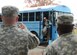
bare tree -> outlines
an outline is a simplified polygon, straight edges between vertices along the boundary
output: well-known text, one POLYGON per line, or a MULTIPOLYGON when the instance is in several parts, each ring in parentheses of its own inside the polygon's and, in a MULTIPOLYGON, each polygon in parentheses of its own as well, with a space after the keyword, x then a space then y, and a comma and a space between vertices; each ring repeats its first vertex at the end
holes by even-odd
POLYGON ((34 7, 41 6, 54 5, 58 5, 58 3, 54 3, 55 0, 25 0, 26 7, 34 7))

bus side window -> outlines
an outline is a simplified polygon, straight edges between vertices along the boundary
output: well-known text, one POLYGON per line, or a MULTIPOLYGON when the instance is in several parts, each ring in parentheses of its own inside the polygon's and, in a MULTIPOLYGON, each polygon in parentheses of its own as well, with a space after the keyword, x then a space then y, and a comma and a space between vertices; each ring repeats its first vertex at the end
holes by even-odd
POLYGON ((41 13, 42 12, 36 12, 36 21, 41 21, 42 20, 41 13))
POLYGON ((28 13, 23 13, 23 21, 28 21, 28 13))
POLYGON ((29 21, 34 21, 34 13, 29 13, 29 21))
POLYGON ((1 18, 1 14, 0 17, 0 22, 2 22, 1 18))
POLYGON ((22 21, 22 13, 20 13, 18 21, 22 21))

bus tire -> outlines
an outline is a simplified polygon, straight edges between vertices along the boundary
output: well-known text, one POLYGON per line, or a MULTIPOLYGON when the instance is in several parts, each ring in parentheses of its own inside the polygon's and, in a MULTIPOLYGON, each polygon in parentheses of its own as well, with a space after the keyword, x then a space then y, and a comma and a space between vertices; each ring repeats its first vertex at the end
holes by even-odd
POLYGON ((37 32, 33 31, 30 32, 34 34, 38 37, 39 39, 37 32))

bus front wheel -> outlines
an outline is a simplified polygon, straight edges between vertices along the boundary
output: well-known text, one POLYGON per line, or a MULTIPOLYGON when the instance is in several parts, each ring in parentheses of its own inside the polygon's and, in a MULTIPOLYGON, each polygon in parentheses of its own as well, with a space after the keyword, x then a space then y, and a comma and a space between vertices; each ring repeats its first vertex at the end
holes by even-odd
POLYGON ((37 32, 33 31, 30 32, 34 34, 37 36, 38 38, 38 36, 37 32))

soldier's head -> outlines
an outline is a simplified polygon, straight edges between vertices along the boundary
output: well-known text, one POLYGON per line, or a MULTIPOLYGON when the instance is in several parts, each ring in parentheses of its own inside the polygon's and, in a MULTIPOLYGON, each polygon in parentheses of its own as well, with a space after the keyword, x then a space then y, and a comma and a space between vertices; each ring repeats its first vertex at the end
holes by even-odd
POLYGON ((2 11, 1 16, 3 23, 7 25, 12 25, 17 23, 15 22, 17 22, 19 17, 18 16, 18 12, 19 12, 18 8, 17 8, 13 6, 4 6, 3 8, 2 6, 2 11))
POLYGON ((73 16, 71 15, 60 15, 59 17, 58 15, 57 22, 57 30, 60 36, 61 35, 67 33, 68 33, 72 32, 74 24, 73 26, 73 16))

